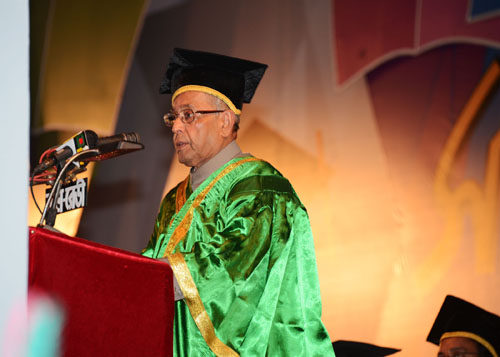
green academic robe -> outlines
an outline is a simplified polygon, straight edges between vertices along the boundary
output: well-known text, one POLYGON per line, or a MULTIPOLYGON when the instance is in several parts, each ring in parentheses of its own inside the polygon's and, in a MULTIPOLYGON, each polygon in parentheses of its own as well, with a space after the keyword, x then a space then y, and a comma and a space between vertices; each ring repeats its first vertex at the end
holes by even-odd
POLYGON ((313 240, 307 213, 288 180, 268 163, 251 157, 235 158, 216 171, 192 193, 187 179, 169 192, 163 200, 150 242, 143 252, 145 256, 156 258, 167 257, 186 299, 176 302, 174 328, 174 356, 185 356, 334 356, 330 338, 321 320, 321 303, 313 240))

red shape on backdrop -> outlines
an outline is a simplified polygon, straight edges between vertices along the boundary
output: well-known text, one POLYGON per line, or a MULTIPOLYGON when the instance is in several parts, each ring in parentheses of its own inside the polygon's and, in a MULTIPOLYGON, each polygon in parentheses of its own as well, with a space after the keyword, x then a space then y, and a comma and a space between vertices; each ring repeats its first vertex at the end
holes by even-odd
POLYGON ((474 21, 468 21, 468 8, 469 0, 427 0, 415 1, 384 0, 366 1, 361 0, 341 1, 332 0, 333 36, 337 68, 337 83, 342 84, 361 76, 385 62, 401 55, 416 55, 431 48, 453 43, 465 43, 498 46, 500 42, 500 16, 474 21))
POLYGON ((404 1, 394 0, 362 1, 364 0, 338 1, 332 1, 332 7, 334 42, 337 67, 337 83, 343 84, 360 71, 374 67, 381 57, 389 53, 402 49, 412 49, 414 44, 414 22, 416 11, 415 0, 404 1))
POLYGON ((29 277, 28 282, 30 291, 42 291, 52 297, 61 304, 64 312, 65 326, 63 330, 61 351, 63 356, 171 356, 173 349, 172 339, 174 308, 172 271, 167 264, 132 253, 115 248, 39 228, 30 228, 29 243, 29 277))
POLYGON ((499 15, 481 20, 469 21, 469 5, 470 0, 442 0, 438 1, 430 0, 423 0, 422 4, 421 19, 420 45, 425 45, 437 41, 442 45, 444 39, 448 39, 448 43, 452 41, 454 42, 469 43, 498 45, 500 41, 500 17, 499 15))

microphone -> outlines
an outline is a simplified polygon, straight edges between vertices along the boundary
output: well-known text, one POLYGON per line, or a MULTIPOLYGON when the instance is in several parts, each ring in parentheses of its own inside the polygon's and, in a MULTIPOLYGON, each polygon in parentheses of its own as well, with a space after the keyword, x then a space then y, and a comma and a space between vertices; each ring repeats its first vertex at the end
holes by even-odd
POLYGON ((83 161, 101 161, 124 154, 138 150, 144 149, 144 145, 140 141, 140 135, 134 132, 130 132, 128 133, 122 133, 107 137, 98 138, 95 148, 98 149, 99 153, 88 158, 83 159, 83 161))
MULTIPOLYGON (((81 151, 95 148, 98 140, 97 134, 91 130, 84 130, 76 134, 62 144, 43 161, 34 168, 33 175, 39 174, 51 167, 66 161, 70 157, 81 151)), ((79 167, 79 162, 74 164, 79 167)))
POLYGON ((133 132, 117 134, 112 136, 99 138, 95 132, 91 130, 85 130, 76 134, 61 145, 42 162, 35 167, 33 171, 33 175, 39 174, 51 167, 62 163, 77 153, 86 150, 95 149, 99 152, 93 152, 80 156, 78 162, 74 162, 75 167, 80 169, 80 162, 84 163, 91 161, 100 161, 138 150, 144 149, 144 145, 140 143, 140 139, 139 134, 133 132))
POLYGON ((115 144, 120 142, 121 141, 137 143, 140 142, 140 138, 138 133, 133 132, 129 132, 131 133, 123 133, 97 139, 97 147, 107 147, 111 145, 115 145, 115 144))

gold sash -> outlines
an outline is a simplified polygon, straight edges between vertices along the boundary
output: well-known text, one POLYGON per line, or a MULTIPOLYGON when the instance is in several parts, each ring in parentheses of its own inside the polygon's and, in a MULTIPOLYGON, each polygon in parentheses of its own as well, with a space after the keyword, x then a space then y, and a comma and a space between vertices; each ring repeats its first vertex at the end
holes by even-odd
MULTIPOLYGON (((219 340, 215 333, 211 319, 206 311, 193 279, 182 254, 179 252, 172 254, 178 243, 182 241, 190 228, 193 216, 193 212, 203 201, 207 194, 220 179, 237 167, 247 162, 260 160, 251 156, 250 158, 243 159, 229 165, 225 168, 196 196, 187 212, 175 229, 170 238, 164 253, 163 257, 168 259, 178 283, 181 289, 193 319, 211 350, 218 356, 239 356, 236 352, 219 340)), ((178 186, 176 197, 176 212, 177 214, 186 202, 186 196, 185 192, 189 176, 178 186)))

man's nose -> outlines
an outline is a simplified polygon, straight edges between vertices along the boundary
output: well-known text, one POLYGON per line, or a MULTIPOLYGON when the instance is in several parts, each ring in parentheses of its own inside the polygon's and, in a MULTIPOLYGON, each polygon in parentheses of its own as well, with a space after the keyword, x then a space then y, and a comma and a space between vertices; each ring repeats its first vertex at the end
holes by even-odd
POLYGON ((177 116, 172 126, 172 131, 173 133, 181 131, 184 129, 184 123, 182 121, 179 116, 177 116))

